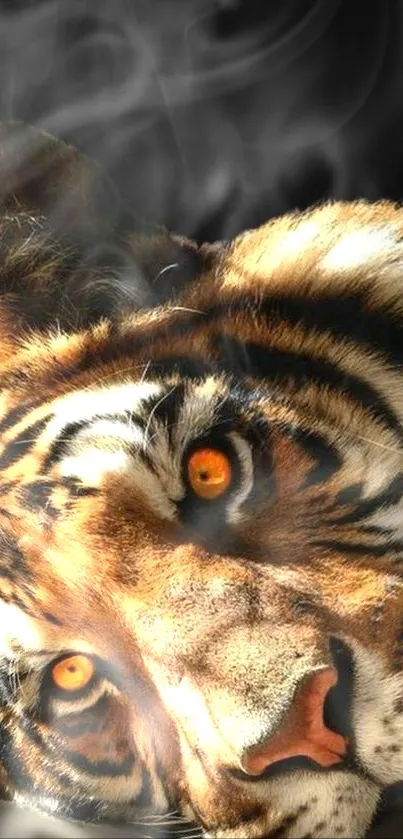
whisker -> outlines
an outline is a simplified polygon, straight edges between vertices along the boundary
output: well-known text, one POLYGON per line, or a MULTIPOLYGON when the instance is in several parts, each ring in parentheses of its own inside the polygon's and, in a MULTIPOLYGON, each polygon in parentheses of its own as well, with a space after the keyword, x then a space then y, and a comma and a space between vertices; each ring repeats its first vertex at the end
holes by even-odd
POLYGON ((193 313, 203 315, 207 314, 204 311, 187 307, 183 306, 175 306, 170 308, 173 311, 181 311, 189 313, 193 313))
POLYGON ((354 435, 359 439, 390 452, 398 454, 403 454, 403 448, 397 448, 381 443, 380 442, 367 437, 366 436, 357 434, 358 435, 354 435))
POLYGON ((159 406, 173 393, 177 386, 175 383, 172 388, 160 398, 154 406, 149 415, 145 429, 144 434, 143 450, 145 450, 150 441, 149 434, 150 425, 152 421, 154 415, 159 406))
POLYGON ((143 382, 147 374, 151 364, 151 360, 149 360, 146 364, 144 368, 143 372, 140 379, 140 382, 143 382))
POLYGON ((188 827, 185 826, 186 823, 179 819, 178 820, 174 819, 158 820, 155 821, 151 819, 148 820, 144 819, 136 819, 136 824, 146 827, 159 827, 174 826, 178 828, 178 832, 182 835, 188 834, 191 831, 195 831, 195 825, 192 823, 188 823, 188 827))
POLYGON ((163 828, 174 828, 173 837, 181 837, 181 839, 202 839, 203 833, 202 829, 193 824, 186 828, 180 828, 175 821, 157 822, 148 822, 136 820, 135 824, 140 828, 155 828, 154 838, 160 835, 159 830, 163 828))
POLYGON ((111 371, 108 373, 95 379, 92 384, 82 388, 85 391, 91 392, 94 390, 94 386, 99 384, 104 381, 106 381, 111 378, 115 378, 125 373, 129 373, 139 369, 144 369, 138 382, 143 382, 146 375, 151 364, 151 359, 145 364, 143 363, 135 365, 134 364, 117 370, 111 371))

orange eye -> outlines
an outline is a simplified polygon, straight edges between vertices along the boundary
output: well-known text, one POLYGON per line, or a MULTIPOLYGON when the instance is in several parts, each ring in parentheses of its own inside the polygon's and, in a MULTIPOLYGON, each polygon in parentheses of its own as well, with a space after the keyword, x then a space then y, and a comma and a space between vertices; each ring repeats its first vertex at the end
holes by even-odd
POLYGON ((189 482, 194 492, 200 497, 206 499, 214 499, 220 496, 226 491, 230 484, 232 479, 232 466, 229 457, 221 451, 211 448, 202 448, 194 452, 189 458, 187 466, 189 482))
POLYGON ((77 691, 87 686, 91 679, 95 671, 95 667, 91 659, 85 655, 81 654, 77 654, 65 658, 59 661, 52 669, 52 679, 56 686, 60 689, 71 692, 77 691))

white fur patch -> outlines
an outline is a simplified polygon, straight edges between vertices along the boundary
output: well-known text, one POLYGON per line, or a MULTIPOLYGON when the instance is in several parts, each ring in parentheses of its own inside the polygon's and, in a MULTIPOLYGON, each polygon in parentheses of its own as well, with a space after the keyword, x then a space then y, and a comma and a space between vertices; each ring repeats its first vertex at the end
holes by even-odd
POLYGON ((320 230, 320 225, 313 221, 309 221, 299 225, 298 227, 285 235, 282 241, 282 249, 285 255, 289 254, 293 256, 298 255, 298 252, 305 251, 307 246, 311 245, 320 230))
POLYGON ((403 673, 390 674, 379 659, 373 654, 353 644, 356 674, 353 707, 353 726, 355 734, 357 753, 365 767, 380 784, 391 784, 403 780, 403 715, 397 703, 403 702, 403 673))
POLYGON ((242 516, 240 509, 241 505, 245 501, 252 489, 254 478, 253 462, 251 449, 248 443, 239 435, 232 432, 229 436, 234 447, 240 462, 242 471, 242 479, 240 488, 228 506, 228 520, 234 523, 240 520, 242 516))
POLYGON ((32 650, 41 649, 43 644, 43 640, 33 620, 18 607, 12 604, 8 604, 0 599, 0 625, 2 628, 0 635, 0 657, 13 658, 12 646, 14 642, 26 650, 32 650))
POLYGON ((94 438, 110 438, 114 441, 121 441, 135 445, 142 445, 144 441, 144 435, 137 425, 119 420, 109 419, 99 419, 93 423, 88 427, 83 429, 77 436, 77 441, 87 441, 94 438))
MULTIPOLYGON (((260 275, 272 274, 274 270, 289 260, 295 261, 301 255, 313 244, 315 238, 320 230, 320 225, 313 221, 308 221, 299 225, 294 229, 271 238, 269 246, 262 245, 258 255, 254 249, 249 253, 245 253, 243 257, 243 271, 254 274, 258 271, 260 275)), ((225 279, 225 285, 231 285, 231 276, 225 279)), ((232 282, 238 283, 239 279, 236 274, 232 282)))
POLYGON ((115 415, 124 410, 135 410, 146 400, 157 395, 162 392, 162 386, 155 383, 143 382, 129 383, 102 388, 95 390, 84 390, 68 394, 56 403, 54 417, 47 426, 46 435, 53 439, 60 435, 62 431, 68 424, 99 417, 103 417, 108 414, 115 415))
POLYGON ((126 472, 130 467, 130 456, 123 451, 107 451, 96 448, 90 448, 83 451, 79 454, 66 457, 61 463, 60 468, 60 472, 63 477, 73 476, 78 478, 85 484, 91 486, 99 486, 105 474, 113 472, 113 473, 126 472))
POLYGON ((394 246, 394 241, 391 236, 389 231, 382 229, 376 229, 367 227, 357 231, 354 231, 343 236, 321 261, 320 267, 326 271, 345 271, 354 269, 362 266, 375 259, 381 252, 394 246))

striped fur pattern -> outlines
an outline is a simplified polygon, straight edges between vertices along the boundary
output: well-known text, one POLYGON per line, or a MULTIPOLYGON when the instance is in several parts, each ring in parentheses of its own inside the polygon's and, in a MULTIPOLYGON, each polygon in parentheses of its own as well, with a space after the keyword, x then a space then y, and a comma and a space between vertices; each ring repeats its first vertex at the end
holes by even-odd
MULTIPOLYGON (((403 779, 403 533, 402 524, 403 454, 402 317, 403 211, 389 204, 334 203, 284 217, 208 251, 165 237, 178 256, 192 252, 192 276, 152 308, 123 300, 122 306, 87 307, 85 324, 79 324, 74 282, 65 303, 69 271, 81 246, 72 234, 70 242, 27 202, 1 219, 0 506, 0 689, 1 783, 8 798, 74 819, 124 819, 140 825, 175 811, 211 837, 364 837, 385 787, 403 779), (325 770, 306 764, 252 780, 240 770, 244 750, 277 731, 305 674, 332 664, 336 643, 349 648, 354 675, 349 714, 354 756, 348 765, 325 770), (223 499, 204 501, 191 493, 184 466, 190 450, 205 443, 226 449, 233 465, 233 485, 223 499), (50 668, 63 654, 76 651, 92 656, 97 668, 89 686, 73 697, 63 696, 50 681, 50 668)), ((127 264, 139 265, 148 283, 164 276, 162 239, 149 242, 118 232, 127 264)), ((80 275, 90 289, 98 268, 83 266, 80 275)))

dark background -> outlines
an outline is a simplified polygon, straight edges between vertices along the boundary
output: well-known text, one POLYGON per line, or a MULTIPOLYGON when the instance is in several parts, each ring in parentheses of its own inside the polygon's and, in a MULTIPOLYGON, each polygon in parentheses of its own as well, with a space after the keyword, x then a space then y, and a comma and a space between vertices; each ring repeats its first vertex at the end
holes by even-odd
MULTIPOLYGON (((357 197, 403 199, 403 2, 397 0, 219 0, 0 0, 0 119, 22 119, 42 127, 73 144, 103 165, 126 201, 140 217, 199 240, 226 238, 288 210, 305 207, 324 198, 349 199, 357 197)), ((0 836, 56 836, 55 827, 38 825, 34 816, 21 812, 20 821, 11 821, 8 809, 0 811, 0 836)), ((402 821, 394 816, 387 829, 378 827, 373 836, 401 836, 402 821)), ((392 812, 403 806, 399 787, 391 795, 392 812)), ((74 827, 61 826, 59 836, 84 835, 74 827)))
POLYGON ((304 207, 323 198, 388 197, 399 200, 403 197, 403 3, 396 0, 187 0, 0 0, 0 117, 26 119, 75 144, 103 164, 137 214, 197 239, 227 238, 291 208, 304 207))

